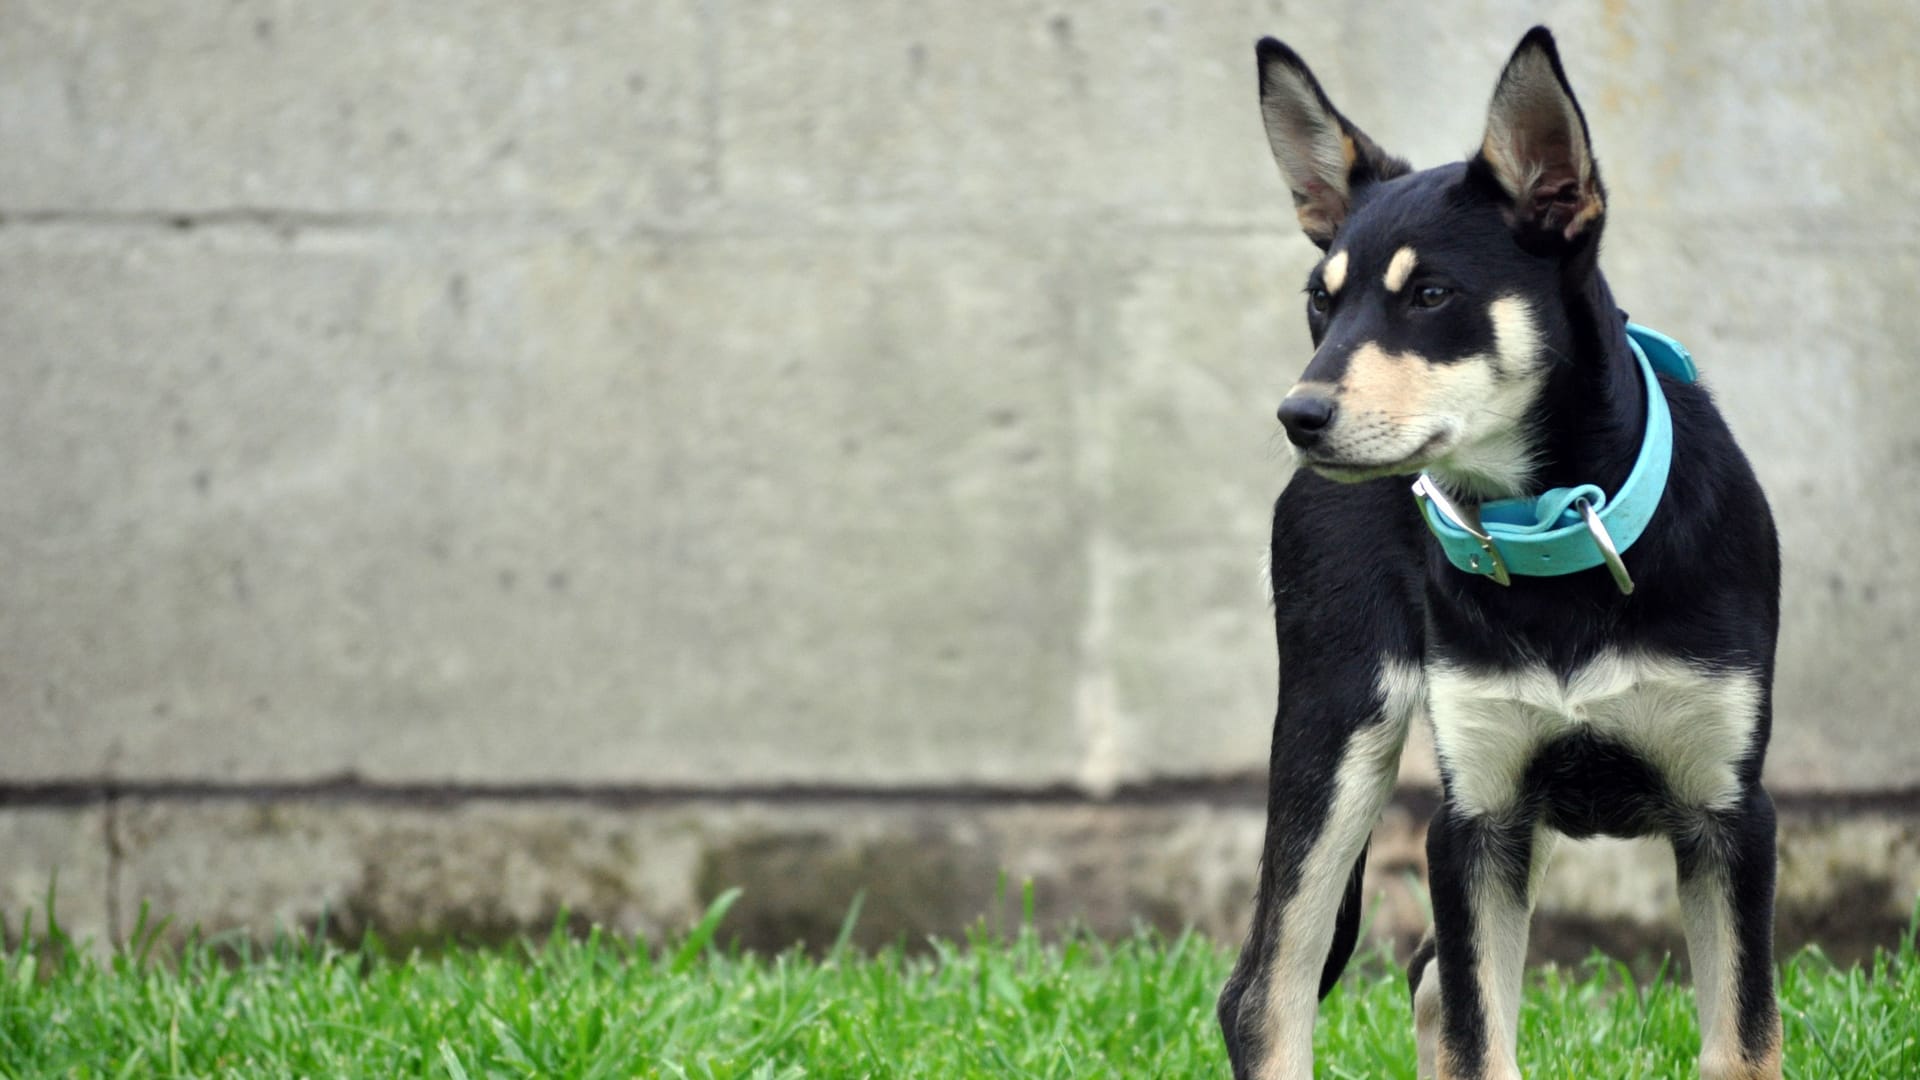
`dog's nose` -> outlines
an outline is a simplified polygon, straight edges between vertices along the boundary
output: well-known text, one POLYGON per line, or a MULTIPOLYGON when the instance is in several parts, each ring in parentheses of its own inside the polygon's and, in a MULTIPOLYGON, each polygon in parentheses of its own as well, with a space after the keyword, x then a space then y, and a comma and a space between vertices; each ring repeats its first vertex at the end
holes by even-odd
POLYGON ((1334 401, 1325 397, 1302 394, 1286 397, 1278 408, 1277 415, 1291 442, 1298 447, 1307 448, 1318 442, 1331 422, 1336 410, 1334 401))

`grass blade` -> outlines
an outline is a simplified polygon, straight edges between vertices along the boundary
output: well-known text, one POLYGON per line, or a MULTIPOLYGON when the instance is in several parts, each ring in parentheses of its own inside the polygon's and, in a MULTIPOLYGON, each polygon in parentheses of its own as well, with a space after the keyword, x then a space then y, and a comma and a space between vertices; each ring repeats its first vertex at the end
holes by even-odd
POLYGON ((736 887, 722 892, 709 906, 705 913, 676 951, 668 970, 677 975, 686 973, 710 944, 727 912, 740 897, 743 891, 736 887))

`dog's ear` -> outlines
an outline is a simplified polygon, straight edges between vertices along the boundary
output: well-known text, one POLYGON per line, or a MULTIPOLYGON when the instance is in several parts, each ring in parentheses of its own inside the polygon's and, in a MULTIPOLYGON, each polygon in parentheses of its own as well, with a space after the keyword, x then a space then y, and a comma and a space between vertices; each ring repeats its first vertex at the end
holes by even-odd
POLYGON ((1325 250, 1346 218, 1359 187, 1407 173, 1409 164, 1384 152, 1334 108, 1308 67, 1290 48, 1271 37, 1257 43, 1261 111, 1272 151, 1291 192, 1298 218, 1307 236, 1325 250))
POLYGON ((1488 170, 1510 201, 1509 218, 1517 230, 1538 239, 1570 242, 1585 233, 1596 233, 1604 210, 1604 193, 1594 161, 1586 121, 1567 80, 1551 32, 1537 26, 1526 34, 1504 68, 1491 100, 1486 131, 1475 165, 1488 170))

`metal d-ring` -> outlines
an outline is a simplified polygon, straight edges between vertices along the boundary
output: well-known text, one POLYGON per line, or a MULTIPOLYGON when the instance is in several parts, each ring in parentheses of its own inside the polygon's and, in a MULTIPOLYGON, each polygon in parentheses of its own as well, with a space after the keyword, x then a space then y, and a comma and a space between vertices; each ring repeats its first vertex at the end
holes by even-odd
POLYGON ((1631 595, 1634 590, 1634 583, 1618 551, 1614 541, 1588 500, 1582 498, 1575 501, 1575 506, 1580 512, 1591 535, 1603 558, 1605 564, 1623 595, 1631 595))
MULTIPOLYGON (((1459 510, 1427 474, 1421 473, 1411 489, 1417 498, 1430 503, 1478 542, 1487 561, 1487 574, 1496 584, 1510 586, 1511 579, 1508 569, 1491 535, 1485 531, 1479 519, 1477 508, 1470 514, 1459 510)), ((1481 556, 1471 556, 1470 567, 1477 572, 1482 571, 1481 556)))

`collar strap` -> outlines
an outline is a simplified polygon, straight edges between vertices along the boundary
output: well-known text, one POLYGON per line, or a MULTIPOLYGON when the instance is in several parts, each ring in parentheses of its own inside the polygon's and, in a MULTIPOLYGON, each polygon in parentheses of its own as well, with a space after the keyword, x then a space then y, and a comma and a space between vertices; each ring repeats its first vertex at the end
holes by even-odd
POLYGON ((1692 360, 1683 345, 1656 331, 1629 322, 1626 336, 1647 385, 1647 414, 1642 448, 1626 479, 1612 497, 1595 485, 1551 489, 1537 496, 1496 500, 1462 509, 1424 472, 1412 487, 1425 520, 1450 562, 1458 569, 1508 585, 1512 576, 1560 576, 1606 565, 1623 594, 1631 594, 1634 585, 1620 557, 1642 535, 1664 493, 1672 456, 1672 421, 1658 373, 1689 384, 1698 378, 1692 360))

